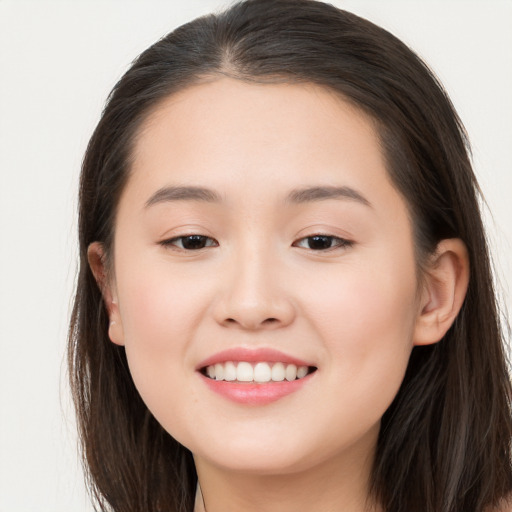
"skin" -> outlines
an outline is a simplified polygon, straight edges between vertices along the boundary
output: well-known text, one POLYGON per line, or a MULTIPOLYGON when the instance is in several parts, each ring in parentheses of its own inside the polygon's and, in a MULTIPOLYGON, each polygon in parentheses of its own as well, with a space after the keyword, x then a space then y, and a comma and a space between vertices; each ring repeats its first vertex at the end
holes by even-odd
POLYGON ((116 222, 112 275, 107 275, 101 243, 89 247, 89 261, 102 289, 112 322, 109 333, 113 342, 125 346, 133 379, 145 403, 165 429, 193 452, 207 512, 316 510, 353 512, 380 508, 368 499, 368 483, 381 418, 399 389, 413 345, 438 342, 450 326, 460 307, 467 286, 468 268, 466 251, 460 240, 441 241, 427 274, 419 279, 407 204, 390 181, 373 124, 365 115, 327 90, 313 85, 260 85, 222 78, 191 87, 166 99, 146 121, 136 141, 131 176, 120 200, 116 222), (318 369, 298 391, 264 406, 235 403, 209 390, 197 369, 200 362, 223 349, 271 347, 313 364, 318 369), (218 194, 219 201, 192 199, 149 201, 163 186, 204 186, 218 194), (298 202, 289 200, 291 191, 311 187, 348 187, 362 198, 342 196, 298 202), (193 234, 208 236, 208 246, 198 250, 181 249, 179 237, 193 234), (328 235, 328 250, 312 250, 309 236, 328 235))

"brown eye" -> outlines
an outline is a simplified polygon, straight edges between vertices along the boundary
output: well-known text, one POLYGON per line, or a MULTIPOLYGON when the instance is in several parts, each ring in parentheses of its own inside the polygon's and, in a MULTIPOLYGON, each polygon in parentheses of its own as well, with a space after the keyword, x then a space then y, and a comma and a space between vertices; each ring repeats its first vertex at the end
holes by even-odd
POLYGON ((189 235, 177 237, 161 242, 162 246, 174 246, 180 249, 187 250, 199 250, 208 247, 213 247, 219 244, 213 239, 203 235, 193 234, 189 235))
POLYGON ((350 241, 337 237, 329 235, 311 235, 313 236, 306 237, 299 240, 294 244, 294 246, 308 249, 316 251, 323 251, 331 249, 346 247, 351 245, 350 241))

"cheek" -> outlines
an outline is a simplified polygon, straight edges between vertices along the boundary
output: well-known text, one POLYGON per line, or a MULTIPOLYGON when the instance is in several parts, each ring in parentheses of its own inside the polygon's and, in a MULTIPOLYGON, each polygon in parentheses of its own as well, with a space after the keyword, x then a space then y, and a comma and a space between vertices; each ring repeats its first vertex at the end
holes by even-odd
POLYGON ((175 271, 171 273, 166 266, 155 263, 145 264, 139 259, 134 267, 122 266, 116 271, 120 301, 119 305, 123 326, 125 348, 131 373, 136 386, 150 409, 161 400, 169 401, 169 396, 161 395, 164 391, 162 384, 170 380, 183 381, 190 366, 189 359, 189 347, 192 343, 206 304, 205 296, 208 292, 208 288, 191 286, 192 281, 185 275, 175 271))
POLYGON ((202 307, 205 302, 204 298, 208 293, 208 289, 204 286, 198 286, 197 277, 189 276, 187 272, 182 272, 163 263, 152 261, 146 263, 140 257, 132 266, 128 265, 119 272, 119 294, 122 299, 120 306, 125 334, 125 342, 127 346, 133 344, 165 350, 171 345, 176 347, 185 344, 190 337, 192 328, 198 317, 202 315, 202 307))
POLYGON ((411 352, 416 314, 416 281, 414 268, 410 264, 405 266, 389 266, 384 273, 381 268, 360 268, 326 284, 324 289, 317 288, 309 308, 313 313, 311 317, 322 337, 329 354, 327 362, 332 378, 332 387, 351 389, 352 399, 373 404, 384 412, 398 390, 403 378, 411 352))

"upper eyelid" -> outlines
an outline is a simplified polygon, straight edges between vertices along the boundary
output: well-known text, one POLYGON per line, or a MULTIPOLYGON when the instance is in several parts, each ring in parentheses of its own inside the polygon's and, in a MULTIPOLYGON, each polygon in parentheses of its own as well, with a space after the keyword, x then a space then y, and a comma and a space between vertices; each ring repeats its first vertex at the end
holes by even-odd
MULTIPOLYGON (((166 238, 160 242, 167 242, 176 240, 182 238, 193 236, 200 236, 214 240, 214 237, 197 232, 192 232, 190 233, 182 234, 166 238)), ((338 236, 329 233, 317 232, 310 234, 306 235, 296 238, 296 241, 317 236, 323 236, 342 240, 351 241, 342 236, 338 236)))
POLYGON ((206 235, 199 233, 186 233, 188 234, 179 235, 166 238, 161 241, 164 242, 168 242, 176 240, 194 236, 198 236, 206 238, 213 240, 215 240, 215 238, 208 235, 206 235))
POLYGON ((212 236, 199 231, 189 231, 191 232, 186 232, 174 235, 166 236, 164 235, 158 243, 168 242, 183 238, 186 238, 192 236, 199 236, 207 238, 214 240, 217 240, 212 236))
MULTIPOLYGON (((214 246, 218 246, 219 242, 214 238, 210 236, 197 233, 190 233, 188 234, 180 235, 163 239, 158 242, 159 245, 164 246, 170 246, 174 245, 173 243, 181 239, 184 239, 191 236, 199 236, 204 237, 214 242, 214 246)), ((176 248, 181 249, 180 246, 176 248)), ((207 247, 212 247, 211 245, 207 247)))
MULTIPOLYGON (((313 237, 318 236, 326 237, 343 242, 343 245, 351 245, 354 243, 351 239, 341 236, 339 236, 323 232, 316 232, 295 239, 291 245, 293 246, 299 242, 313 237)), ((219 246, 220 244, 214 237, 196 232, 188 233, 166 238, 158 242, 161 245, 172 245, 172 243, 185 238, 192 236, 201 236, 213 241, 215 244, 215 246, 219 246)))
POLYGON ((308 238, 319 237, 324 237, 333 239, 342 242, 341 246, 342 245, 352 245, 354 244, 353 240, 340 236, 333 235, 329 234, 319 233, 309 235, 298 238, 294 241, 292 245, 293 245, 304 240, 307 240, 308 238))
POLYGON ((347 242, 353 243, 352 239, 345 236, 339 235, 335 235, 330 233, 322 232, 313 232, 315 233, 305 235, 297 238, 295 241, 298 241, 318 236, 319 237, 326 237, 335 239, 347 242))

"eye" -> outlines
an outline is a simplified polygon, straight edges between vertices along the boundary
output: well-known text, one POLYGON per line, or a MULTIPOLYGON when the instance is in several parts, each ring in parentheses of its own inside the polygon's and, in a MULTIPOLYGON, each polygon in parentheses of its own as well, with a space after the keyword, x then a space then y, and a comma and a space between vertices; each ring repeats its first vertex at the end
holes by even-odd
POLYGON ((302 238, 295 242, 294 242, 293 246, 298 247, 309 249, 316 251, 324 251, 332 249, 348 247, 352 246, 352 242, 342 238, 330 235, 325 235, 319 234, 302 238))
POLYGON ((160 242, 161 245, 165 247, 173 246, 179 249, 185 250, 189 251, 198 250, 208 247, 213 247, 218 246, 218 242, 212 238, 208 237, 204 235, 195 234, 191 234, 173 238, 160 242))

